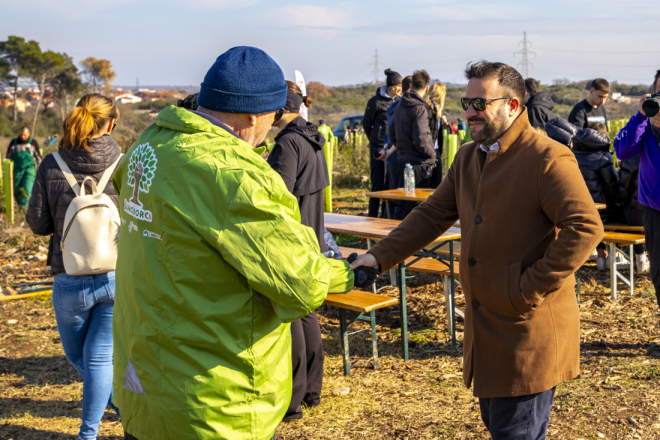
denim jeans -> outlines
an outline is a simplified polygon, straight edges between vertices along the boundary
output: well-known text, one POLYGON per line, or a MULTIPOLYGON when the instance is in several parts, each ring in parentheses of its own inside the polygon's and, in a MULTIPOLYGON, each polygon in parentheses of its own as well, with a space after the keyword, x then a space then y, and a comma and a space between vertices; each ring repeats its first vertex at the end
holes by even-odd
POLYGON ((112 404, 113 356, 112 321, 114 303, 115 271, 104 274, 74 276, 60 273, 54 277, 53 293, 52 297, 60 339, 67 358, 83 378, 83 398, 82 421, 79 433, 80 439, 96 439, 101 419, 108 404, 118 413, 117 409, 112 404))

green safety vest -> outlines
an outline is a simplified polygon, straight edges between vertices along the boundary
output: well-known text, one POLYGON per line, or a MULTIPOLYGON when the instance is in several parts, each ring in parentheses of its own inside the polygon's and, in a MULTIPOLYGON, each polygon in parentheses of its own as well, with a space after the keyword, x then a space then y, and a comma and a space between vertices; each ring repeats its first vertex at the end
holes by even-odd
POLYGON ((154 123, 139 136, 115 171, 113 182, 119 196, 121 218, 113 325, 114 345, 114 403, 119 408, 126 431, 141 440, 224 439, 270 439, 290 404, 292 381, 290 323, 321 306, 327 293, 342 293, 353 288, 353 274, 344 262, 323 257, 313 230, 301 224, 297 200, 287 189, 282 179, 251 146, 202 117, 184 109, 171 106, 162 110, 154 123))

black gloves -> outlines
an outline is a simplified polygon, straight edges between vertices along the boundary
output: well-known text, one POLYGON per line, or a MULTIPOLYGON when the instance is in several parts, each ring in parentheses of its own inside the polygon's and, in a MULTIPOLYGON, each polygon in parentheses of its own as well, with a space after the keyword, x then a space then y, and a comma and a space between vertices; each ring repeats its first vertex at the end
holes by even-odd
MULTIPOLYGON (((354 269, 354 286, 365 290, 370 289, 380 274, 380 271, 374 268, 363 266, 354 269)), ((357 258, 357 253, 352 253, 347 259, 349 264, 353 263, 357 258)))

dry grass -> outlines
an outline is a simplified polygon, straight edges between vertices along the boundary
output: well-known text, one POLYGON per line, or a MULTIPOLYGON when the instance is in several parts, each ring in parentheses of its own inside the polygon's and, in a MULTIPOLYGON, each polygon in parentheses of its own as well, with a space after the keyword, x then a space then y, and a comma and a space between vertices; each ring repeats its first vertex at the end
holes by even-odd
MULTIPOLYGON (((421 276, 409 280, 408 303, 412 361, 402 362, 398 310, 394 307, 377 311, 380 368, 376 370, 364 362, 353 368, 351 376, 343 376, 337 312, 323 309, 319 312, 326 354, 323 402, 319 407, 306 410, 303 421, 282 424, 278 430, 278 439, 489 439, 480 420, 478 404, 461 380, 462 351, 452 351, 447 332, 445 303, 440 280, 433 276, 421 276)), ((597 272, 590 262, 583 271, 581 377, 559 385, 548 432, 548 439, 650 439, 659 438, 660 358, 658 311, 652 286, 647 276, 637 276, 635 296, 631 298, 623 284, 619 284, 621 300, 610 301, 608 272, 597 272)), ((49 296, 18 301, 0 302, 0 439, 73 439, 79 427, 82 382, 63 355, 49 296)), ((10 260, 12 267, 0 266, 2 283, 43 277, 43 267, 26 259, 42 244, 18 228, 6 244, 0 245, 0 265, 10 260), (12 240, 22 241, 22 250, 2 259, 8 248, 18 247, 12 240)), ((366 210, 364 191, 335 191, 337 208, 341 212, 357 214, 366 210)), ((371 348, 368 332, 350 337, 352 359, 369 357, 371 348)), ((109 410, 101 425, 101 439, 121 439, 122 427, 109 410)), ((356 247, 364 244, 348 237, 339 237, 356 247)), ((463 322, 457 322, 460 340, 463 322)), ((394 291, 385 289, 384 294, 395 295, 394 291)))

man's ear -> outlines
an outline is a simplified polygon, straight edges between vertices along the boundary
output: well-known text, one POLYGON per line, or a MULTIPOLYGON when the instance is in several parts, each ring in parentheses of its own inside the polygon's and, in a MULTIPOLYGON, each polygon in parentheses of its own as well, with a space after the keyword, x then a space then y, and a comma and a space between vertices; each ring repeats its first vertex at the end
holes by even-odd
POLYGON ((510 116, 512 116, 516 113, 517 113, 520 108, 520 103, 519 99, 514 97, 510 99, 509 108, 510 106, 510 116))
POLYGON ((248 116, 248 120, 250 127, 253 127, 257 125, 257 115, 251 114, 249 115, 248 116))

